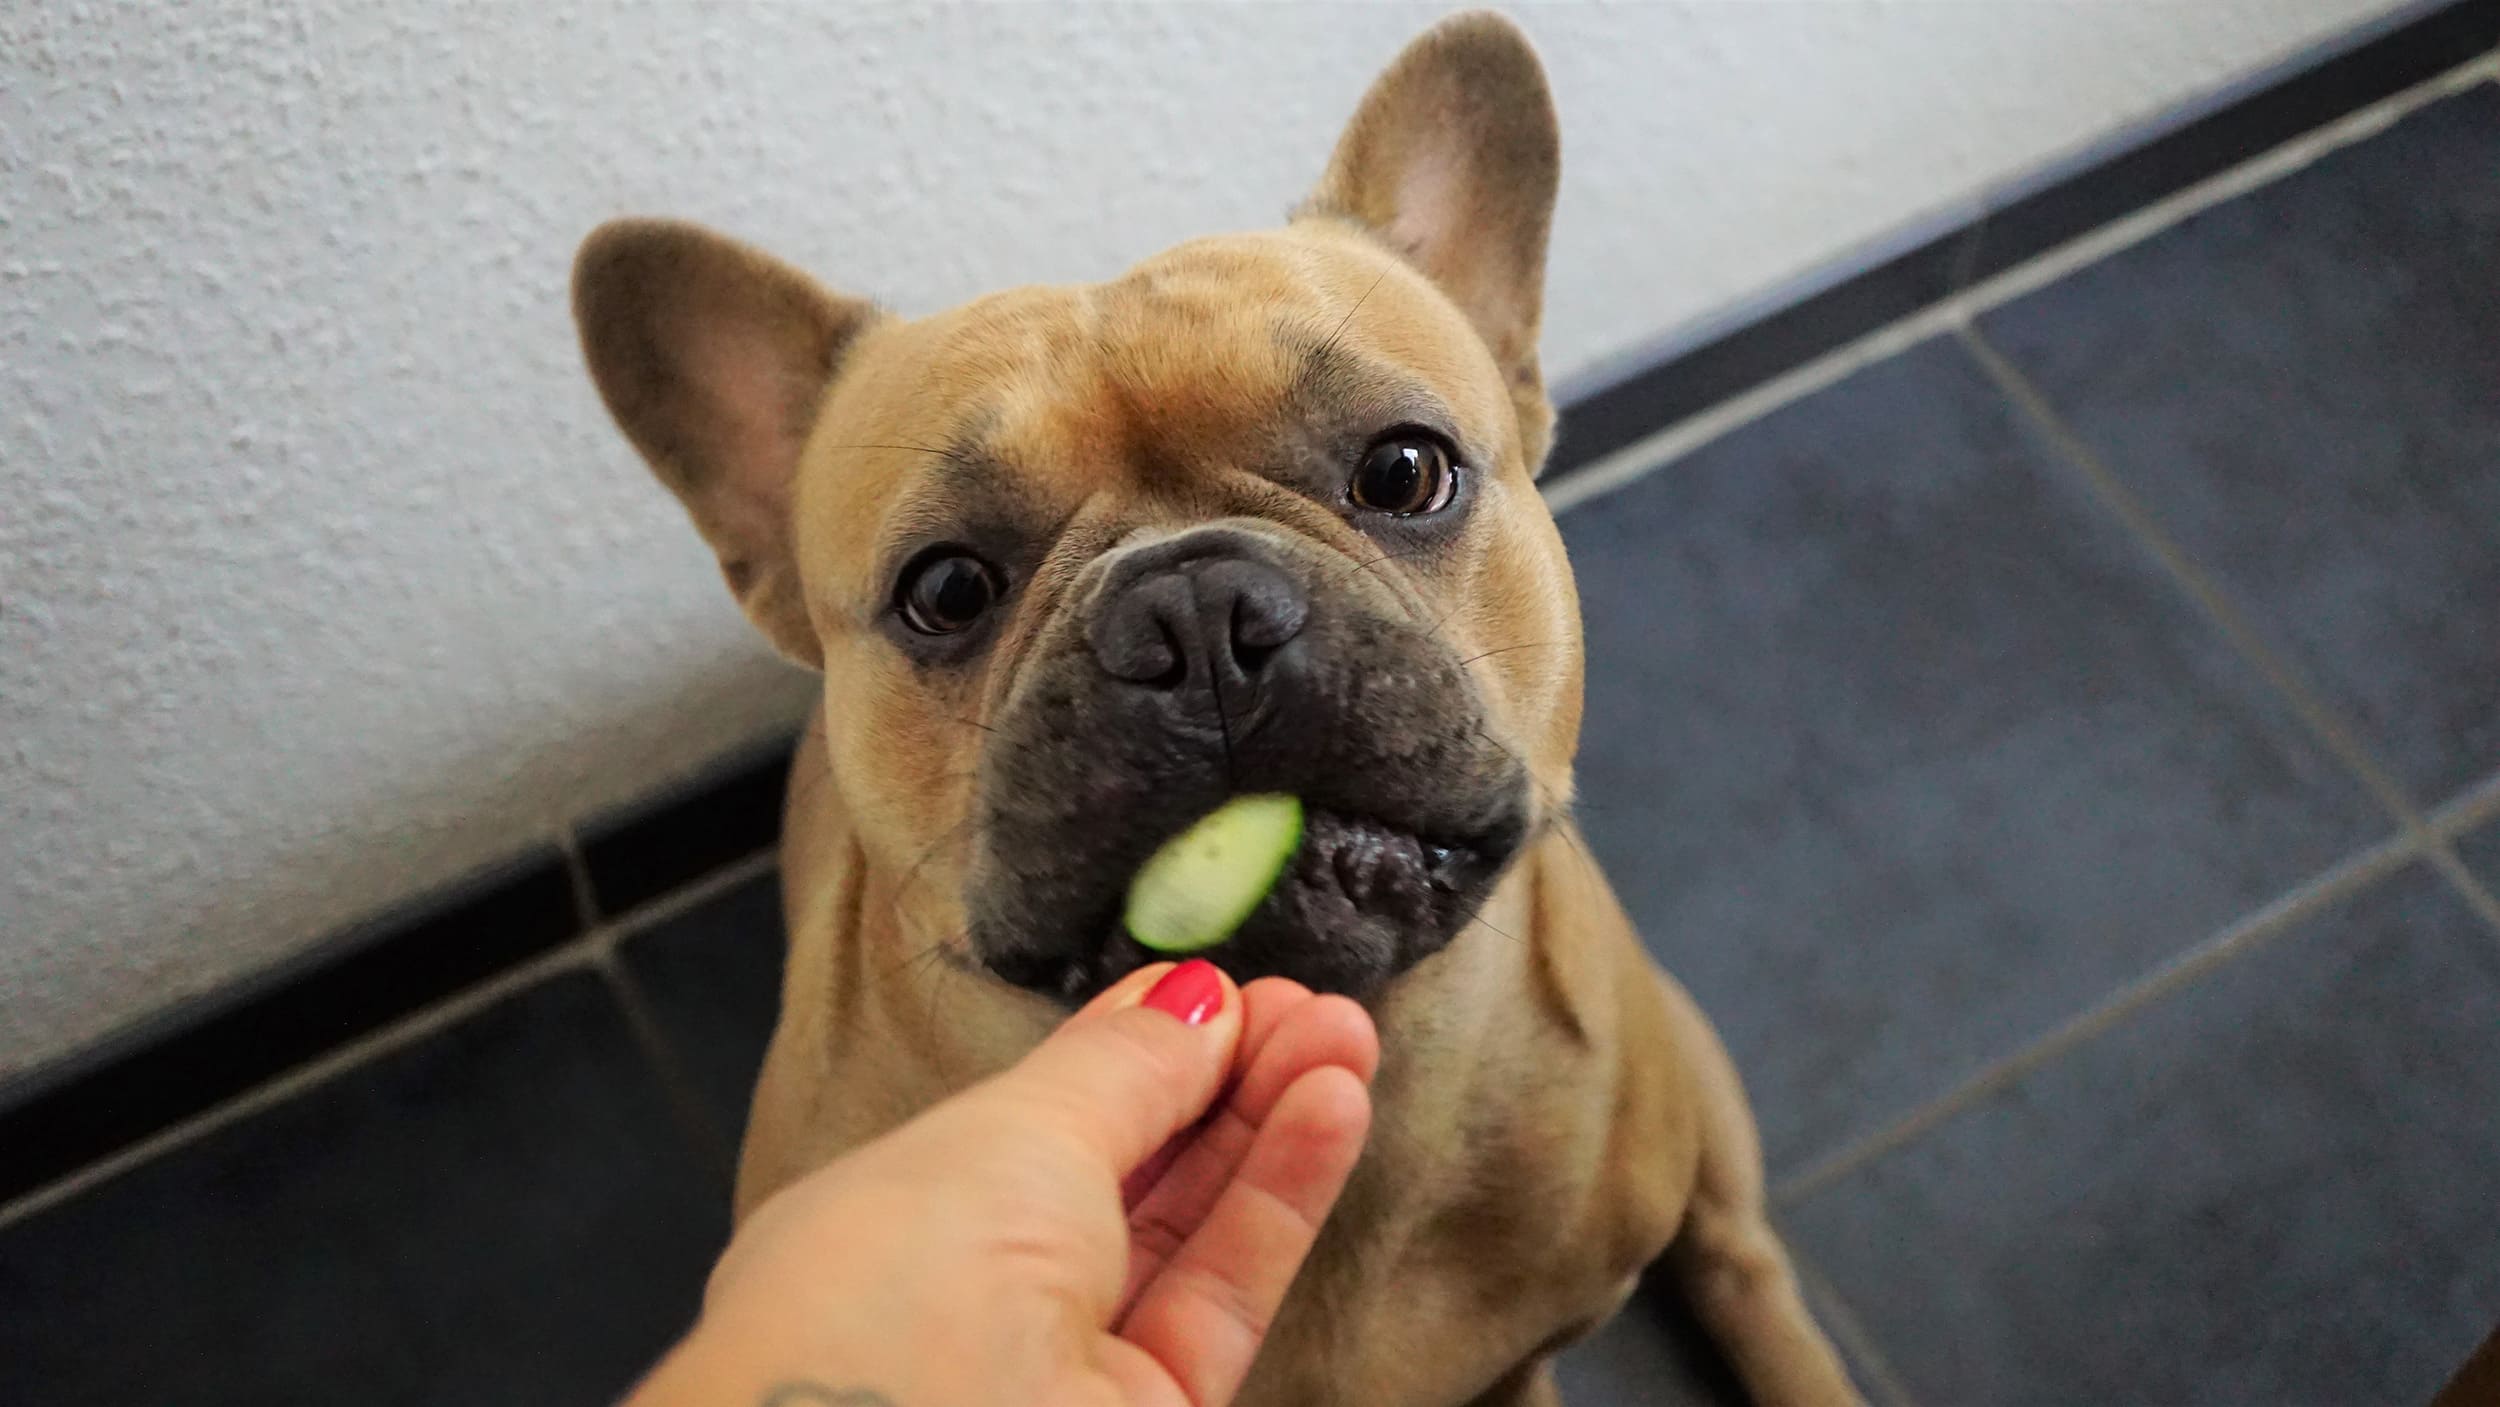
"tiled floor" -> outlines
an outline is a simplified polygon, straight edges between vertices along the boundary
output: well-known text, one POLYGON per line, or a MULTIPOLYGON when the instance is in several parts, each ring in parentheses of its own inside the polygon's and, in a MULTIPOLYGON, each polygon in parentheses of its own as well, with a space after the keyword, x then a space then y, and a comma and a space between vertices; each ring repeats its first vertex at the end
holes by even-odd
MULTIPOLYGON (((1922 1407, 2042 1402, 2420 1403, 2500 1315, 2500 91, 2487 84, 1774 412, 1565 518, 1591 634, 1585 826, 1654 948, 1718 1018, 1760 1106, 1782 1219, 1868 1387, 1922 1407)), ((0 1228, 0 1398, 50 1403, 594 1403, 611 1398, 687 1316, 724 1223, 725 1162, 771 1019, 780 946, 772 874, 749 869, 625 937, 612 968, 579 965, 0 1228), (623 989, 675 1058, 661 1079, 613 996, 623 989)), ((1727 1401, 1689 1330, 1646 1300, 1563 1365, 1580 1404, 1727 1401)), ((609 837, 597 892, 643 898, 666 863, 609 837)))
POLYGON ((553 980, 126 1173, 0 1234, 0 1399, 52 1407, 92 1404, 464 1403, 524 1406, 612 1401, 690 1316, 727 1219, 714 1166, 693 1151, 601 981, 579 971, 553 980))
POLYGON ((2500 1317, 2500 954, 2500 940, 2438 877, 2417 865, 2294 925, 2276 939, 1915 1141, 1801 1200, 1788 1215, 1793 1235, 1865 1319, 1919 1400, 1950 1403, 2194 1402, 2203 1404, 2424 1403, 2500 1317))

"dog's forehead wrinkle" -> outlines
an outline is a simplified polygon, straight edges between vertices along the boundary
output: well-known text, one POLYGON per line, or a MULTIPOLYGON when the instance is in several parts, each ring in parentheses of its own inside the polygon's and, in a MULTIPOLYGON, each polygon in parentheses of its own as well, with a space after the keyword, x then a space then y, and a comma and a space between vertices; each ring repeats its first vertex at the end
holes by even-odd
POLYGON ((1300 371, 1292 385, 1288 411, 1302 416, 1327 416, 1365 422, 1365 430, 1385 429, 1401 420, 1419 424, 1458 439, 1462 428, 1448 401, 1412 370, 1345 345, 1312 337, 1308 328, 1281 324, 1273 333, 1280 344, 1293 348, 1300 361, 1300 371))
POLYGON ((1022 475, 978 441, 959 439, 945 455, 932 457, 917 467, 911 486, 897 505, 888 535, 894 545, 945 535, 969 517, 1012 518, 1020 515, 1026 499, 1022 475))

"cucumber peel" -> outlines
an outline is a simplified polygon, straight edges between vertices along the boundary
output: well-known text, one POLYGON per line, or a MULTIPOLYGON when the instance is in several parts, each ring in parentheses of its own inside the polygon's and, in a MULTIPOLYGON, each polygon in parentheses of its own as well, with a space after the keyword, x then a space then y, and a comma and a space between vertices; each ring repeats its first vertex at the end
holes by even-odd
POLYGON ((1140 867, 1130 885, 1123 920, 1126 930, 1144 947, 1160 953, 1191 953, 1215 946, 1231 936, 1267 896, 1299 846, 1305 826, 1301 799, 1285 793, 1236 796, 1166 842, 1140 867))

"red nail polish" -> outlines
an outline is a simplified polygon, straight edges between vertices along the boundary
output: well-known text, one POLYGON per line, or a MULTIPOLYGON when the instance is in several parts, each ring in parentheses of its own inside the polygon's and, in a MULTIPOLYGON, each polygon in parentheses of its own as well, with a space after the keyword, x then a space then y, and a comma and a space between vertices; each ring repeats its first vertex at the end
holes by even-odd
POLYGON ((1168 972, 1149 989, 1142 1001, 1142 1005, 1168 1014, 1191 1026, 1202 1025, 1223 1010, 1224 990, 1219 970, 1206 959, 1191 959, 1168 972))

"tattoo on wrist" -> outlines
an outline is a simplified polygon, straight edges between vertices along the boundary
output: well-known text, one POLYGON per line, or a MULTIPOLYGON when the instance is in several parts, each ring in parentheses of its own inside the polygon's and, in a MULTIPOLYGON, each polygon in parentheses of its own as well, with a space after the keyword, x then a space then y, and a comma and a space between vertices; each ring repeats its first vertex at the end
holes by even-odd
POLYGON ((835 1388, 811 1381, 792 1381, 770 1389, 761 1400, 759 1407, 896 1407, 891 1399, 879 1391, 862 1388, 835 1388))

